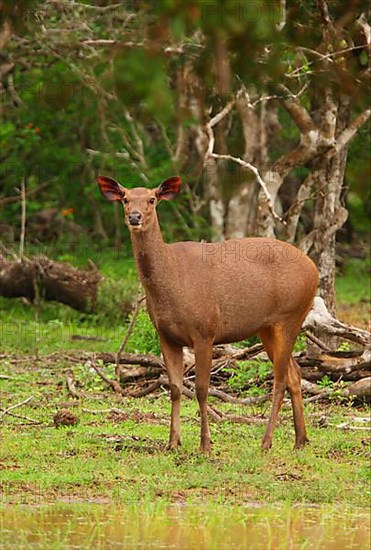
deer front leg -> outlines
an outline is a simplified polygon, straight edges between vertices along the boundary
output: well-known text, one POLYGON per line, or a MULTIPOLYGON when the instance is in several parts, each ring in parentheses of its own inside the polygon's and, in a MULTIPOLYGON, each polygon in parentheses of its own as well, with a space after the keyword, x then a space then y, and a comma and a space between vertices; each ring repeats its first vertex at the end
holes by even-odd
POLYGON ((169 440, 168 449, 175 449, 181 444, 180 435, 180 412, 181 398, 183 386, 183 351, 182 347, 176 346, 170 343, 160 336, 161 347, 164 358, 170 385, 171 409, 170 435, 169 440))
POLYGON ((212 342, 206 341, 201 341, 194 345, 195 356, 196 374, 195 384, 196 388, 196 394, 199 405, 201 426, 201 436, 200 449, 205 453, 211 453, 211 447, 210 434, 207 410, 207 401, 210 379, 210 374, 212 362, 212 342))

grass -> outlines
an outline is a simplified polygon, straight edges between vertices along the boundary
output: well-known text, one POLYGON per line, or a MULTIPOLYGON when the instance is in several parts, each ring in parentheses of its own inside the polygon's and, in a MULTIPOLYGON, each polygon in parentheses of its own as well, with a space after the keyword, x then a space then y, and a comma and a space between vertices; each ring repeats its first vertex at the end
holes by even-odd
POLYGON ((337 314, 340 319, 351 324, 370 330, 370 302, 371 296, 370 273, 370 259, 364 260, 352 258, 347 260, 343 271, 336 279, 337 310, 337 314))
MULTIPOLYGON (((72 367, 62 360, 47 363, 30 357, 25 362, 1 359, 2 373, 11 377, 0 381, 2 409, 33 395, 32 401, 13 412, 21 417, 6 415, 2 420, 0 462, 2 501, 38 503, 63 500, 92 500, 121 503, 182 502, 202 503, 210 500, 221 504, 282 503, 324 504, 331 503, 363 507, 369 500, 369 442, 363 431, 345 432, 334 427, 351 416, 368 414, 365 410, 355 411, 345 406, 308 407, 306 411, 312 444, 300 452, 293 451, 293 430, 290 410, 283 410, 275 435, 273 449, 267 453, 260 452, 260 442, 264 429, 263 425, 212 424, 213 453, 211 459, 198 453, 199 424, 196 403, 185 399, 182 410, 182 448, 176 452, 168 452, 166 448, 170 407, 167 395, 136 400, 118 397, 106 391, 103 383, 87 365, 76 365, 73 369, 77 386, 88 394, 78 402, 70 400, 65 389, 65 375, 72 367), (77 426, 56 428, 52 422, 56 410, 67 407, 79 419, 77 426), (106 411, 111 408, 121 408, 125 415, 116 417, 106 411), (327 416, 328 428, 319 427, 319 416, 327 416), (26 417, 41 422, 34 426, 26 417)), ((238 414, 253 414, 257 417, 267 415, 267 408, 243 409, 218 403, 218 408, 238 414)))
MULTIPOLYGON (((275 435, 273 449, 266 454, 259 451, 264 425, 212 424, 213 453, 211 459, 198 453, 199 423, 196 403, 185 399, 182 408, 182 448, 173 454, 166 451, 170 406, 167 394, 135 400, 114 396, 88 364, 73 362, 63 354, 67 351, 117 351, 125 330, 123 323, 112 319, 105 313, 90 317, 58 304, 44 303, 40 311, 21 300, 0 298, 0 373, 10 378, 0 379, 0 407, 4 409, 33 395, 32 401, 13 412, 21 417, 6 415, 1 419, 0 450, 0 488, 4 502, 53 502, 61 500, 95 500, 101 502, 133 503, 215 502, 223 504, 276 503, 334 504, 364 507, 369 503, 369 479, 370 441, 365 431, 344 431, 335 427, 352 415, 366 416, 370 410, 351 408, 349 404, 311 405, 306 408, 311 445, 299 452, 293 451, 293 430, 290 409, 283 409, 275 435), (53 417, 57 410, 68 407, 80 422, 74 427, 54 428, 53 417), (64 376, 72 370, 77 386, 88 395, 76 403, 67 394, 64 376), (118 419, 106 412, 114 406, 126 412, 118 419), (73 340, 76 334, 96 338, 100 340, 73 340), (320 416, 326 417, 327 427, 320 427, 320 416), (36 420, 39 424, 32 423, 24 417, 36 420)), ((350 307, 364 319, 363 305, 368 296, 366 284, 367 264, 352 260, 337 282, 339 309, 350 307)), ((103 272, 121 283, 123 292, 135 296, 136 280, 132 262, 115 262, 112 252, 106 251, 96 260, 103 272)), ((243 410, 218 402, 218 408, 225 412, 267 418, 267 405, 243 410)), ((132 343, 139 346, 145 330, 149 330, 146 342, 154 337, 144 321, 132 343)))

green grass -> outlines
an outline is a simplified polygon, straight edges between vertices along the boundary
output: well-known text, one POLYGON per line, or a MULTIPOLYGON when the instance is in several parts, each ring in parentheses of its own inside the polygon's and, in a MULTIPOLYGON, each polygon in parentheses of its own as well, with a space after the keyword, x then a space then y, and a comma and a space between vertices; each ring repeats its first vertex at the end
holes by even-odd
POLYGON ((336 286, 337 298, 339 303, 346 303, 357 304, 363 301, 369 301, 371 297, 370 280, 370 272, 371 268, 370 259, 364 260, 355 258, 351 258, 346 261, 344 270, 336 279, 336 286))
MULTIPOLYGON (((196 402, 184 399, 182 410, 182 448, 176 452, 166 451, 170 405, 167 395, 138 399, 120 398, 107 391, 104 382, 86 365, 60 360, 41 361, 34 358, 24 361, 1 358, 1 372, 12 378, 0 380, 1 408, 6 408, 32 395, 33 401, 12 412, 22 417, 6 415, 2 420, 0 463, 2 500, 6 502, 46 502, 64 499, 101 499, 120 503, 185 501, 196 503, 212 501, 222 504, 275 503, 293 503, 316 504, 334 503, 364 507, 369 500, 369 442, 362 431, 346 432, 334 427, 355 414, 366 416, 366 411, 354 411, 345 406, 307 407, 311 445, 299 452, 293 450, 293 430, 290 409, 283 410, 275 435, 273 449, 266 454, 259 451, 264 425, 212 424, 213 453, 211 457, 202 456, 198 451, 199 425, 196 402), (67 407, 80 420, 76 426, 56 428, 52 422, 55 411, 67 407), (72 369, 78 389, 88 395, 77 402, 70 399, 65 388, 65 374, 72 369), (126 414, 118 421, 106 411, 112 407, 122 409, 126 414), (330 424, 325 428, 318 427, 318 415, 326 415, 330 424), (41 423, 34 426, 25 416, 41 423)), ((249 409, 217 403, 218 410, 267 417, 267 406, 249 409)))
POLYGON ((346 262, 342 272, 336 277, 337 316, 342 320, 350 324, 363 328, 370 329, 370 303, 371 295, 370 272, 371 267, 369 258, 365 260, 353 258, 349 258, 346 262))
MULTIPOLYGON (((0 380, 0 408, 4 409, 32 395, 33 401, 13 411, 22 418, 8 415, 1 419, 0 452, 0 484, 3 501, 54 501, 62 499, 105 499, 117 502, 188 502, 212 501, 231 504, 266 502, 318 504, 333 503, 365 507, 369 501, 369 440, 367 431, 343 431, 335 427, 352 415, 366 416, 367 410, 354 410, 348 405, 313 405, 306 408, 311 445, 299 452, 293 451, 293 429, 290 409, 283 409, 275 435, 272 451, 264 454, 259 450, 264 425, 212 424, 213 455, 209 459, 198 452, 199 425, 197 403, 184 399, 182 410, 182 449, 174 453, 166 452, 170 406, 167 394, 134 400, 114 396, 89 365, 64 353, 82 351, 117 351, 125 332, 124 319, 112 317, 108 305, 93 316, 80 313, 60 304, 45 303, 38 309, 20 299, 0 299, 0 373, 11 378, 0 380), (67 404, 80 421, 76 427, 55 429, 52 416, 67 404), (78 390, 85 392, 87 396, 76 402, 69 399, 65 386, 65 375, 72 370, 78 390), (111 406, 125 410, 125 418, 119 423, 106 412, 111 406), (327 428, 318 427, 318 417, 327 416, 327 428), (96 340, 73 340, 75 334, 100 339, 96 340), (35 425, 21 417, 28 417, 41 423, 35 425)), ((115 299, 135 296, 137 282, 133 263, 116 261, 111 251, 104 251, 96 261, 103 272, 113 278, 114 283, 107 282, 101 304, 111 303, 110 290, 122 286, 115 299)), ((352 261, 337 282, 339 304, 346 308, 350 303, 357 313, 368 296, 365 281, 368 267, 364 262, 352 261)), ((146 316, 141 315, 128 349, 149 352, 158 345, 146 316)), ((242 409, 218 402, 216 406, 222 411, 267 418, 268 405, 242 409)), ((249 380, 255 371, 248 364, 245 374, 249 380)), ((113 366, 106 371, 113 377, 113 366)))

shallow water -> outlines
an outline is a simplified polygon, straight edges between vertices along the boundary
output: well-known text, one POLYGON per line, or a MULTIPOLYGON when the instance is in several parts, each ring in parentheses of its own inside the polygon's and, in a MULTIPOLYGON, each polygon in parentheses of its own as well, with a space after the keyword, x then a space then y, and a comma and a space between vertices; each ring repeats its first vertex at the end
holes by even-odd
POLYGON ((158 506, 140 505, 125 507, 117 505, 78 504, 39 506, 3 506, 0 510, 0 550, 20 549, 64 550, 77 549, 168 549, 185 550, 290 549, 321 549, 332 550, 355 549, 370 550, 370 515, 369 510, 332 508, 296 508, 280 507, 274 508, 211 506, 158 506))

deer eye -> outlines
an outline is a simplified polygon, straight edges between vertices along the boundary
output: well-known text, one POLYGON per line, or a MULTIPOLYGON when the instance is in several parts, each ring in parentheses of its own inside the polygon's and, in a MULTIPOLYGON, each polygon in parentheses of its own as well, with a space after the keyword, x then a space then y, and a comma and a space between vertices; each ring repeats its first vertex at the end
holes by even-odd
POLYGON ((127 198, 125 196, 122 200, 123 203, 126 204, 129 202, 127 198))
POLYGON ((151 204, 154 204, 156 200, 155 197, 151 197, 149 200, 150 205, 151 204))

